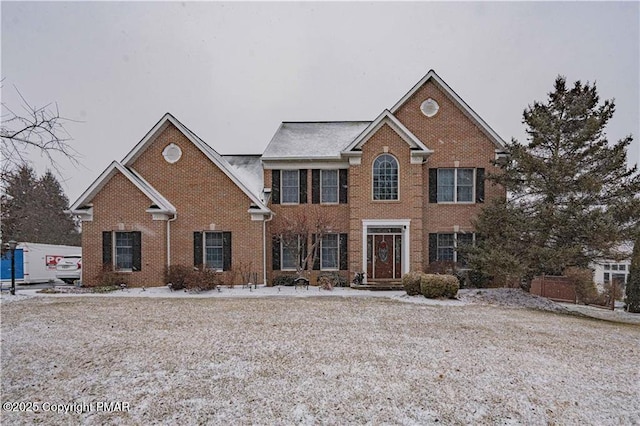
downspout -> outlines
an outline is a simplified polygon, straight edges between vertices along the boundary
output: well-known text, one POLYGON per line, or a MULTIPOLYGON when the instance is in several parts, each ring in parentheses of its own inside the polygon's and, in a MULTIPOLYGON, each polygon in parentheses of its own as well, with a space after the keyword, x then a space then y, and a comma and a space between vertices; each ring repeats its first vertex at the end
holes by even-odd
POLYGON ((167 220, 167 267, 171 267, 171 241, 170 234, 171 236, 170 230, 171 232, 170 222, 175 221, 177 218, 177 212, 173 214, 173 218, 167 220))
POLYGON ((267 253, 266 232, 266 223, 272 220, 273 218, 273 213, 270 213, 268 219, 263 220, 263 282, 266 287, 267 283, 267 253))

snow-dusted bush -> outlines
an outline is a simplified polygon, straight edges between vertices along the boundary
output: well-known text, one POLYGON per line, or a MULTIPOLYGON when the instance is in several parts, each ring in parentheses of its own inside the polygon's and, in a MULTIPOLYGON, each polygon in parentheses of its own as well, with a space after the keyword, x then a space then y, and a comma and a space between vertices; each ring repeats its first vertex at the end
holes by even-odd
POLYGON ((322 273, 318 275, 317 280, 318 285, 323 289, 330 290, 334 287, 347 287, 347 279, 336 272, 328 272, 326 273, 322 273))
POLYGON ((273 281, 272 286, 293 286, 295 277, 290 275, 282 275, 274 278, 273 281))
POLYGON ((172 265, 165 268, 164 278, 164 282, 166 285, 171 284, 171 290, 181 290, 186 288, 186 283, 190 274, 193 272, 193 267, 189 267, 182 265, 172 265))
POLYGON ((428 298, 437 298, 441 297, 450 298, 454 298, 459 290, 459 284, 458 280, 455 276, 451 275, 423 274, 422 273, 420 283, 420 290, 423 295, 428 298))
POLYGON ((421 277, 427 274, 417 271, 412 271, 403 275, 402 280, 402 284, 404 288, 408 295, 412 296, 421 294, 420 284, 421 282, 421 277))
POLYGON ((183 289, 201 291, 211 290, 222 283, 222 273, 206 268, 202 270, 191 267, 180 265, 173 265, 165 269, 165 284, 171 284, 171 290, 179 290, 183 289))
POLYGON ((128 285, 128 274, 116 271, 113 270, 111 265, 104 265, 102 271, 98 275, 96 280, 99 286, 119 286, 122 284, 128 285))

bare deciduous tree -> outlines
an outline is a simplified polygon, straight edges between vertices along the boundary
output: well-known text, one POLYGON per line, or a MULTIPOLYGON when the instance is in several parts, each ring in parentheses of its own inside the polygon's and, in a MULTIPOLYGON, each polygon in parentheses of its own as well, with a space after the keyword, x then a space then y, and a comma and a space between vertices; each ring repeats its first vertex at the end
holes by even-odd
POLYGON ((65 127, 65 123, 73 120, 61 117, 57 104, 49 104, 39 107, 32 106, 22 95, 18 89, 14 87, 22 102, 21 111, 12 108, 2 101, 2 123, 0 127, 2 164, 0 172, 3 179, 7 174, 25 164, 29 164, 29 154, 34 152, 46 158, 53 168, 59 172, 58 165, 55 156, 60 155, 65 157, 73 163, 77 163, 77 153, 69 144, 71 138, 65 127))
POLYGON ((286 245, 292 248, 296 256, 296 272, 299 277, 309 278, 309 272, 319 258, 320 242, 325 235, 335 230, 335 225, 330 217, 323 215, 318 206, 310 206, 282 216, 274 225, 273 232, 275 238, 279 238, 286 245))

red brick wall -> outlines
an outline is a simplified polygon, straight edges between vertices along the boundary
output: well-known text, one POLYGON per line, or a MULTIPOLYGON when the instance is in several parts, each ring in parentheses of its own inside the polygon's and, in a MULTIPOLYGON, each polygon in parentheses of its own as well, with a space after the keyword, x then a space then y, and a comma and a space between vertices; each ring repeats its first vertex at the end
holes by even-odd
MULTIPOLYGON (((311 205, 311 172, 307 173, 308 203, 292 206, 271 204, 275 217, 267 226, 267 268, 269 281, 280 272, 271 271, 271 235, 278 232, 286 215, 305 210, 317 209, 334 224, 335 232, 349 232, 349 278, 367 265, 362 265, 362 219, 410 219, 410 269, 424 269, 428 262, 428 234, 437 232, 472 231, 472 220, 485 204, 480 203, 443 205, 428 203, 428 169, 446 167, 485 168, 487 174, 497 171, 489 162, 495 158, 495 145, 471 119, 432 80, 416 91, 394 115, 429 148, 434 151, 425 164, 411 164, 409 145, 387 125, 383 125, 363 146, 361 164, 349 166, 349 196, 347 205, 311 205), (399 201, 372 201, 372 163, 385 149, 397 158, 400 170, 399 201), (440 107, 438 114, 429 119, 420 112, 420 104, 428 98, 436 99, 440 107)), ((247 264, 262 278, 263 263, 262 222, 252 222, 248 211, 251 201, 241 190, 176 128, 169 124, 133 163, 132 167, 178 208, 178 219, 171 224, 171 264, 193 264, 193 232, 209 230, 232 231, 232 248, 234 265, 247 264), (182 148, 182 158, 175 164, 166 163, 161 152, 170 142, 182 148)), ((94 199, 94 221, 83 223, 83 244, 85 256, 85 281, 92 284, 101 267, 101 232, 105 230, 139 230, 143 232, 142 247, 143 271, 131 274, 134 285, 157 285, 162 283, 162 272, 166 263, 166 222, 151 220, 151 215, 145 212, 151 202, 120 174, 112 179, 94 199)), ((485 181, 485 203, 496 197, 506 197, 505 190, 485 181)), ((271 170, 264 170, 265 187, 271 187, 271 170)), ((313 169, 312 162, 305 169, 313 169)))
POLYGON ((472 219, 477 216, 484 205, 494 198, 507 196, 505 189, 485 180, 485 203, 459 204, 442 205, 428 202, 428 168, 452 168, 456 167, 485 168, 486 173, 494 173, 498 170, 489 162, 495 158, 495 145, 465 113, 433 82, 429 81, 412 95, 394 115, 429 148, 435 151, 423 166, 422 181, 424 200, 423 216, 424 234, 422 249, 425 268, 428 263, 428 234, 442 232, 453 233, 456 224, 460 231, 473 231, 472 219), (421 103, 428 98, 434 99, 440 106, 438 113, 432 118, 425 117, 420 110, 421 103))
POLYGON ((151 215, 145 211, 151 204, 148 198, 131 182, 123 174, 117 173, 110 179, 99 193, 93 198, 93 221, 82 223, 83 269, 83 282, 87 285, 101 285, 100 277, 102 269, 102 231, 141 231, 142 263, 142 270, 134 273, 125 273, 131 286, 152 285, 162 285, 162 269, 158 272, 157 265, 165 266, 166 262, 166 251, 164 250, 166 238, 166 223, 162 221, 153 221, 151 215))
POLYGON ((410 269, 420 269, 422 262, 422 208, 424 197, 422 189, 422 166, 418 164, 411 164, 410 153, 410 147, 389 125, 385 124, 362 146, 361 164, 350 166, 350 222, 349 251, 350 269, 352 273, 361 271, 367 266, 362 264, 362 237, 363 233, 362 224, 362 219, 410 219, 410 269), (399 168, 399 201, 374 201, 372 190, 372 171, 374 159, 385 152, 385 146, 389 154, 393 155, 398 160, 399 168))
MULTIPOLYGON (((193 231, 232 231, 232 268, 249 264, 251 271, 256 272, 261 280, 263 271, 262 222, 252 221, 248 212, 251 202, 248 196, 173 125, 168 125, 134 162, 132 168, 136 171, 176 207, 178 213, 175 221, 171 222, 171 265, 193 265, 193 231), (169 164, 163 159, 162 152, 169 143, 177 144, 182 149, 182 157, 177 163, 169 164)), ((94 200, 94 223, 85 223, 82 233, 87 245, 84 253, 92 253, 101 242, 101 231, 111 229, 122 215, 127 230, 143 223, 153 229, 152 236, 143 237, 142 253, 143 261, 143 272, 131 274, 134 285, 162 285, 162 276, 166 263, 166 221, 151 221, 151 214, 144 212, 152 203, 130 183, 138 195, 134 202, 120 186, 106 185, 94 200)), ((95 259, 91 256, 88 263, 91 270, 95 269, 95 259)), ((127 179, 119 175, 117 181, 127 179)), ((98 254, 101 260, 101 246, 98 254)))
MULTIPOLYGON (((308 169, 307 176, 307 203, 295 205, 270 204, 270 208, 274 214, 273 218, 268 224, 267 232, 268 236, 267 246, 268 254, 267 266, 269 283, 271 283, 275 277, 282 275, 294 275, 295 273, 291 271, 272 271, 271 236, 280 234, 284 228, 286 222, 285 218, 293 218, 297 216, 306 214, 311 219, 319 215, 331 228, 331 232, 340 233, 349 233, 349 204, 312 204, 312 163, 304 168, 308 169)), ((264 170, 265 187, 269 188, 272 187, 272 170, 264 170)), ((315 285, 317 276, 324 271, 310 271, 310 280, 315 285)), ((347 272, 340 271, 341 275, 348 277, 347 272)), ((312 241, 308 241, 309 247, 312 241)))

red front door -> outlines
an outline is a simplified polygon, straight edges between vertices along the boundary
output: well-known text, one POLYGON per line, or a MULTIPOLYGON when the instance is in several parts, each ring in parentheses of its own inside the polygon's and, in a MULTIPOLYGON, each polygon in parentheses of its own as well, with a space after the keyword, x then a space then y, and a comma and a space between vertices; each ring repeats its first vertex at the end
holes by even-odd
POLYGON ((367 237, 367 277, 371 279, 397 279, 401 277, 402 273, 402 234, 369 234, 367 237))
POLYGON ((381 279, 390 279, 394 277, 394 235, 374 235, 374 278, 381 279))

